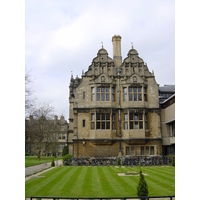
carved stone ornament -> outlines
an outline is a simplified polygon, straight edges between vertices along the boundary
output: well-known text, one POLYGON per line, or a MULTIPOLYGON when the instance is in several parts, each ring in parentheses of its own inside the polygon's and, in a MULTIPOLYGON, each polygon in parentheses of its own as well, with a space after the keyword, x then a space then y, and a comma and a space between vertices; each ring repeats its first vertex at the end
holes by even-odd
POLYGON ((102 76, 101 78, 101 82, 105 82, 105 76, 102 76))
POLYGON ((133 78, 133 82, 137 82, 137 77, 135 75, 133 78))

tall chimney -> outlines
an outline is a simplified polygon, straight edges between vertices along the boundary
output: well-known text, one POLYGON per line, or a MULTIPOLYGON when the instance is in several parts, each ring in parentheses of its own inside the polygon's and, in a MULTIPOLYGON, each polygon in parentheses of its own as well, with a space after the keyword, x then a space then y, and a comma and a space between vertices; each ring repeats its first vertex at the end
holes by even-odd
POLYGON ((121 36, 119 35, 115 35, 112 37, 113 47, 113 58, 115 66, 116 67, 120 67, 122 63, 121 48, 121 36))

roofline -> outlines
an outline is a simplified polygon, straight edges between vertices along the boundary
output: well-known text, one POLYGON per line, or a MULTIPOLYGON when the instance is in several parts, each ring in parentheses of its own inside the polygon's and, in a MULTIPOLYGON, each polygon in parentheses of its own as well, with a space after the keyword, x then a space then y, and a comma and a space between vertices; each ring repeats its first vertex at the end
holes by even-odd
POLYGON ((169 98, 159 104, 163 104, 170 100, 171 98, 175 97, 175 94, 173 94, 173 95, 169 97, 169 98))

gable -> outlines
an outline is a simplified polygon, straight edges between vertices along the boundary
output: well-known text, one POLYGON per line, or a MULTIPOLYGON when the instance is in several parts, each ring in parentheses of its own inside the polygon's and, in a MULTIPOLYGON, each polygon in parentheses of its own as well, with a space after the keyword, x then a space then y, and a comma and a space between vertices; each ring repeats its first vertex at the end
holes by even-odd
POLYGON ((116 84, 116 81, 114 80, 109 76, 105 74, 102 74, 100 75, 94 79, 92 80, 90 80, 90 84, 116 84))
POLYGON ((136 74, 131 75, 130 77, 125 80, 124 79, 125 84, 147 84, 147 81, 143 78, 140 76, 136 74))

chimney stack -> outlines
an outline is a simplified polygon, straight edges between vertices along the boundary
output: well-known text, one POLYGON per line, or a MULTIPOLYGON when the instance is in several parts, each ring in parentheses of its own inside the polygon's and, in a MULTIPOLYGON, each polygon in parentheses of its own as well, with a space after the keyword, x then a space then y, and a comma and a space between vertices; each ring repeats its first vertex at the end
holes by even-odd
POLYGON ((113 47, 113 58, 115 66, 116 67, 120 67, 122 63, 121 48, 121 36, 119 35, 115 35, 112 37, 113 47))

